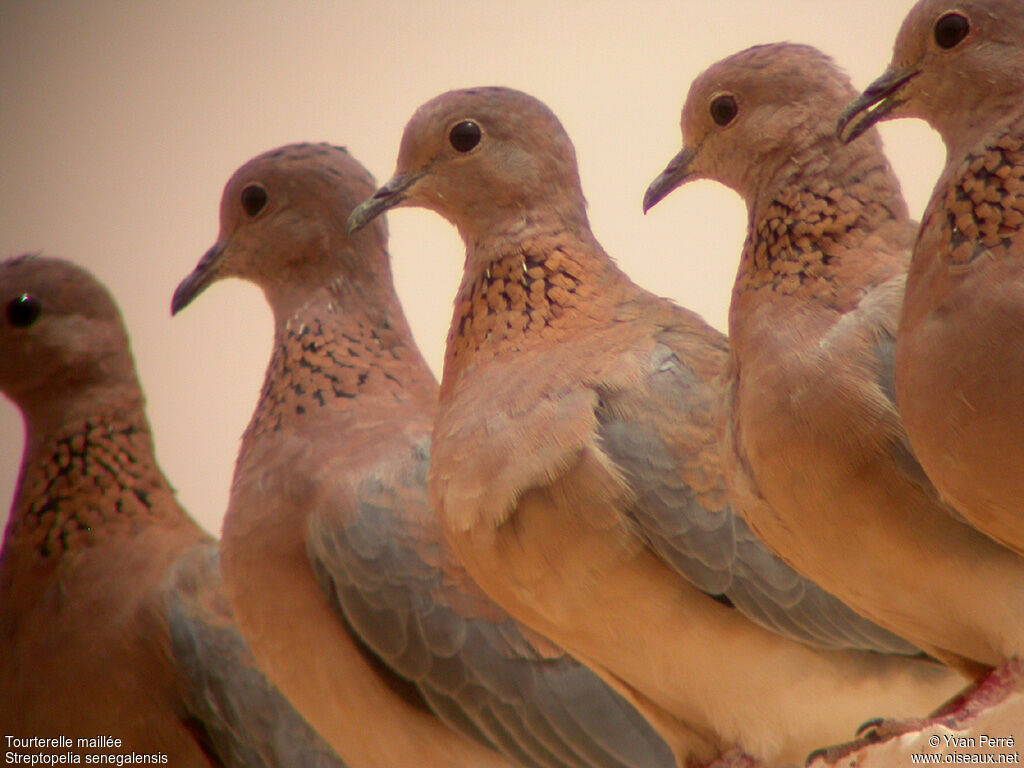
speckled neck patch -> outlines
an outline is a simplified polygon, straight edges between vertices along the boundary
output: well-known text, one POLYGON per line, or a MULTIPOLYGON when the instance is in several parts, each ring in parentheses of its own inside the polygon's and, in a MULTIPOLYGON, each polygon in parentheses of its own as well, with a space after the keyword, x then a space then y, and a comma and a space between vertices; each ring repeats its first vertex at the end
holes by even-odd
POLYGON ((943 255, 951 266, 958 267, 967 265, 986 252, 996 259, 1024 253, 1024 143, 1024 115, 980 152, 967 155, 950 178, 943 197, 937 196, 933 203, 940 202, 946 220, 940 223, 939 253, 943 255))
POLYGON ((487 270, 477 276, 468 289, 463 289, 458 300, 452 337, 449 341, 450 359, 454 361, 476 352, 486 343, 506 344, 511 349, 521 349, 529 337, 544 338, 559 334, 560 320, 568 309, 577 307, 588 300, 586 286, 580 278, 585 268, 569 249, 557 246, 549 248, 524 248, 493 262, 487 270))
POLYGON ((869 183, 872 174, 882 182, 889 169, 875 169, 857 184, 845 185, 827 184, 815 189, 794 185, 784 189, 774 198, 748 233, 743 250, 736 292, 766 290, 786 295, 795 293, 807 282, 830 283, 835 281, 836 260, 842 250, 856 247, 862 240, 894 217, 886 199, 877 199, 887 191, 887 185, 869 183), (858 194, 860 189, 872 196, 863 200, 858 194))
POLYGON ((60 555, 88 542, 97 527, 117 524, 121 520, 157 513, 154 494, 168 491, 165 481, 155 465, 148 431, 140 425, 114 420, 89 419, 46 446, 28 472, 14 512, 15 522, 9 534, 13 537, 31 537, 38 540, 37 550, 44 557, 60 555))
POLYGON ((246 439, 279 430, 283 420, 314 412, 322 407, 343 408, 373 383, 376 390, 391 388, 400 395, 402 388, 399 348, 384 345, 377 329, 362 320, 331 324, 313 317, 302 322, 292 321, 277 339, 267 371, 258 406, 245 435, 246 439))

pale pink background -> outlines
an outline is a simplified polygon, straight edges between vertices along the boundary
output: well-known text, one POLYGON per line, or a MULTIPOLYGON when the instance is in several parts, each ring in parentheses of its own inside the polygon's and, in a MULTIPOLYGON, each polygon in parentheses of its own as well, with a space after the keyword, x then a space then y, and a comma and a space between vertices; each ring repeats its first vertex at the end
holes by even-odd
MULTIPOLYGON (((236 447, 258 393, 271 339, 271 316, 258 289, 238 282, 218 284, 173 321, 167 310, 172 290, 216 237, 219 195, 230 174, 251 156, 285 142, 326 140, 344 145, 382 181, 390 176, 402 127, 416 106, 443 90, 474 85, 506 84, 537 95, 559 115, 576 145, 593 228, 606 248, 638 283, 701 313, 724 330, 729 292, 745 227, 745 210, 735 193, 707 181, 679 190, 644 218, 639 204, 645 187, 679 148, 678 114, 690 80, 712 62, 751 44, 787 40, 813 44, 832 54, 861 88, 885 68, 898 26, 911 0, 674 0, 670 1, 564 0, 312 2, 143 2, 7 0, 0 2, 0 258, 32 249, 77 260, 108 284, 122 307, 148 401, 159 460, 186 508, 215 533, 226 505, 236 447)), ((448 223, 424 211, 400 210, 390 216, 392 255, 398 288, 423 351, 439 373, 451 302, 461 266, 462 246, 448 223)), ((922 123, 907 120, 882 127, 914 215, 920 215, 943 161, 941 143, 922 123)), ((6 519, 21 451, 22 426, 16 409, 0 400, 0 524, 6 519)))

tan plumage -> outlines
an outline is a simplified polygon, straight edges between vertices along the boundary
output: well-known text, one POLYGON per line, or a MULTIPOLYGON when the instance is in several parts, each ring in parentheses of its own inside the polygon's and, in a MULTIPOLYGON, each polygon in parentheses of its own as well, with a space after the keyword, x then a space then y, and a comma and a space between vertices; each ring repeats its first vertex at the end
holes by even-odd
POLYGON ((427 506, 426 475, 437 386, 415 344, 393 288, 383 222, 349 239, 343 222, 357 200, 372 191, 372 178, 343 148, 298 143, 267 152, 246 163, 227 184, 223 198, 221 238, 174 294, 174 310, 181 309, 214 279, 239 276, 263 287, 276 317, 274 348, 261 396, 239 453, 223 541, 226 578, 244 626, 268 671, 354 765, 508 765, 494 749, 527 768, 667 768, 675 763, 665 744, 624 700, 563 651, 522 628, 484 595, 445 546, 439 524, 427 506))
POLYGON ((1024 378, 1024 240, 1024 7, 1012 0, 983 0, 955 3, 932 1, 915 4, 899 32, 890 69, 844 115, 844 135, 848 138, 880 119, 907 116, 924 118, 942 135, 947 147, 947 164, 929 203, 914 250, 896 348, 895 379, 900 411, 916 454, 943 497, 971 523, 1019 553, 1024 553, 1024 416, 1019 400, 1024 378))
MULTIPOLYGON (((226 186, 221 205, 221 233, 218 241, 177 289, 172 309, 179 310, 222 273, 233 274, 235 253, 283 252, 292 274, 282 280, 280 259, 246 259, 238 273, 262 286, 275 313, 276 336, 268 373, 283 372, 283 376, 268 375, 259 403, 242 442, 221 539, 221 557, 226 591, 242 631, 264 673, 283 691, 310 723, 353 768, 403 765, 508 766, 500 755, 455 733, 428 710, 411 688, 368 660, 365 648, 339 619, 330 595, 322 589, 307 557, 306 526, 317 490, 316 467, 321 466, 311 437, 288 430, 288 420, 299 411, 349 398, 382 358, 376 354, 361 362, 362 353, 379 352, 384 348, 356 318, 327 317, 326 334, 356 333, 350 342, 353 361, 363 363, 336 381, 320 381, 316 364, 287 366, 288 360, 304 358, 304 340, 312 342, 314 356, 322 329, 302 311, 315 297, 339 304, 351 285, 324 271, 336 267, 318 256, 325 249, 350 260, 353 270, 374 268, 344 237, 344 215, 321 216, 321 205, 310 211, 304 200, 319 195, 343 205, 347 194, 353 202, 372 183, 350 157, 326 145, 308 148, 324 157, 321 173, 289 174, 289 147, 240 168, 226 186), (270 443, 259 440, 265 432, 280 432, 280 438, 270 443), (245 226, 254 219, 263 226, 245 226)), ((384 247, 384 227, 361 237, 359 245, 371 251, 384 247)), ((320 429, 319 439, 330 445, 343 433, 336 423, 320 429)), ((387 387, 386 368, 377 370, 372 385, 387 387)), ((372 426, 365 438, 347 435, 347 440, 372 439, 372 426)), ((429 381, 413 381, 407 385, 429 387, 429 381)))
POLYGON ((119 312, 105 289, 85 270, 59 259, 25 256, 0 262, 0 387, 23 411, 27 442, 0 563, 0 731, 18 738, 68 736, 74 748, 5 750, 25 754, 77 755, 82 762, 95 751, 78 748, 77 739, 105 734, 121 740, 121 748, 100 751, 125 757, 134 752, 159 757, 174 766, 270 766, 303 765, 343 768, 343 764, 264 680, 235 629, 220 583, 215 544, 179 507, 156 463, 142 396, 119 312))
POLYGON ((405 128, 395 176, 352 214, 349 225, 359 227, 388 207, 411 204, 433 209, 454 223, 466 244, 466 267, 450 330, 430 474, 431 499, 461 560, 485 590, 508 611, 564 646, 634 698, 674 749, 680 764, 746 765, 737 748, 771 764, 800 760, 812 747, 845 735, 872 710, 904 711, 939 698, 956 684, 931 665, 883 654, 818 651, 763 629, 712 595, 747 604, 785 621, 832 616, 846 629, 848 617, 836 603, 822 609, 808 595, 821 595, 765 552, 731 511, 717 459, 716 380, 726 363, 726 341, 698 317, 638 288, 617 268, 590 233, 571 144, 555 116, 536 99, 509 89, 485 88, 445 93, 421 107, 405 128), (813 703, 828 689, 829 712, 813 703), (793 585, 796 597, 788 603, 781 584, 793 585))
POLYGON ((892 385, 893 347, 913 229, 894 177, 875 134, 844 147, 835 136, 834 122, 853 93, 848 81, 821 53, 805 47, 778 45, 749 49, 712 66, 693 83, 682 113, 684 150, 648 191, 649 203, 689 179, 712 178, 735 188, 747 201, 751 225, 741 259, 730 310, 732 355, 727 448, 748 491, 768 503, 744 508, 754 529, 787 561, 865 615, 964 672, 977 677, 1019 656, 1024 648, 1024 604, 1018 598, 1024 583, 1024 560, 971 527, 942 502, 915 459, 897 412, 892 385), (716 121, 724 97, 738 105, 728 120, 716 121))

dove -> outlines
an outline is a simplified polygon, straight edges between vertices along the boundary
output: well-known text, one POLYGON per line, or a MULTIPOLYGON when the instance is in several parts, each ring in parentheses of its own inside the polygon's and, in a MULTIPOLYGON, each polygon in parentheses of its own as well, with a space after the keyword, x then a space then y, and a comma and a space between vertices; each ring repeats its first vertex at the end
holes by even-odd
POLYGON ((583 661, 633 699, 672 747, 680 765, 747 766, 798 762, 813 748, 843 737, 871 713, 909 711, 940 701, 958 687, 956 677, 928 662, 899 655, 914 649, 864 621, 769 554, 732 510, 719 459, 718 384, 729 354, 726 339, 694 314, 635 286, 601 247, 589 227, 573 146, 556 116, 538 99, 513 89, 486 87, 447 92, 419 107, 404 130, 394 176, 350 215, 349 230, 357 230, 388 209, 416 205, 439 213, 456 227, 466 246, 465 267, 449 331, 429 472, 430 503, 469 574, 506 610, 583 661))
MULTIPOLYGON (((909 253, 916 233, 876 131, 851 146, 839 143, 834 121, 855 93, 847 78, 824 54, 807 46, 781 44, 753 47, 712 65, 692 83, 682 113, 683 148, 645 193, 647 210, 680 184, 707 177, 737 190, 747 203, 750 224, 732 295, 729 322, 732 355, 726 401, 725 459, 734 469, 734 482, 762 503, 741 508, 752 528, 788 563, 863 614, 982 684, 981 699, 1009 689, 1024 642, 1024 604, 1016 598, 1024 584, 1024 559, 973 528, 942 500, 916 459, 898 412, 893 387, 893 358, 909 253)), ((950 727, 960 724, 973 710, 966 697, 940 709, 950 727)))
POLYGON ((0 555, 0 712, 6 757, 87 762, 90 758, 139 759, 176 766, 346 767, 261 674, 235 626, 220 581, 216 543, 180 507, 154 458, 152 438, 125 328, 111 295, 88 271, 63 259, 24 254, 0 263, 0 390, 19 406, 27 434, 16 492, 0 555))
POLYGON ((483 745, 502 751, 515 765, 551 767, 664 768, 676 765, 671 751, 635 709, 593 673, 547 641, 515 623, 476 586, 448 548, 427 503, 426 471, 438 386, 415 344, 392 282, 384 222, 348 239, 344 222, 357 201, 374 190, 373 178, 346 150, 325 144, 292 144, 261 154, 243 165, 224 187, 219 240, 174 294, 173 309, 178 312, 214 281, 235 276, 261 286, 276 318, 274 348, 261 396, 240 449, 223 536, 225 574, 243 625, 272 676, 332 741, 359 735, 366 748, 388 753, 390 741, 410 745, 387 765, 508 765, 483 745), (354 685, 353 664, 380 689, 372 698, 354 685), (370 709, 376 700, 395 698, 388 685, 405 693, 390 709, 370 709), (355 716, 361 709, 390 727, 355 716))
POLYGON ((1024 325, 1024 30, 1024 9, 1018 1, 971 1, 962 3, 918 2, 909 13, 897 37, 892 64, 841 117, 842 139, 850 141, 881 119, 921 117, 939 132, 947 148, 947 162, 927 207, 910 267, 895 349, 895 391, 910 442, 923 467, 945 501, 977 528, 1024 555, 1024 417, 1017 397, 1024 383, 1024 344, 1019 342, 1024 325))

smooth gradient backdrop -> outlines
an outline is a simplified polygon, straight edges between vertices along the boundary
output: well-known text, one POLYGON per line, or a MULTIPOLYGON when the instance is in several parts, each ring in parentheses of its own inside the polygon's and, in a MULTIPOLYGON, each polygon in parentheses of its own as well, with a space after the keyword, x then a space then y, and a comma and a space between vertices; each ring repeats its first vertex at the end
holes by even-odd
MULTIPOLYGON (((226 506, 238 440, 255 405, 272 339, 271 315, 258 288, 234 280, 215 285, 174 320, 168 315, 171 293, 217 236, 220 192, 234 169, 254 155, 284 143, 315 140, 343 144, 382 182, 391 175, 403 126, 416 107, 444 90, 479 85, 506 85, 530 92, 553 108, 575 143, 593 229, 604 246, 639 284, 695 310, 724 331, 729 295, 745 230, 745 209, 735 193, 708 181, 684 187, 643 217, 640 204, 644 189, 680 147, 678 114, 691 80, 710 63, 750 45, 786 40, 814 45, 828 52, 862 88, 886 67, 896 31, 912 0, 546 0, 213 1, 5 0, 0 3, 0 258, 35 250, 81 262, 108 285, 123 310, 148 403, 159 461, 185 507, 215 534, 226 506)), ((391 251, 398 289, 420 346, 438 374, 464 250, 452 226, 432 213, 406 208, 390 213, 391 251)), ((915 216, 921 213, 945 158, 940 140, 920 121, 902 121, 882 126, 887 148, 915 216)), ((23 428, 16 408, 0 399, 0 524, 6 522, 22 448, 23 428)))

